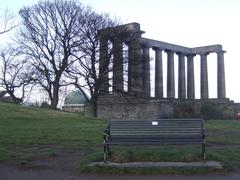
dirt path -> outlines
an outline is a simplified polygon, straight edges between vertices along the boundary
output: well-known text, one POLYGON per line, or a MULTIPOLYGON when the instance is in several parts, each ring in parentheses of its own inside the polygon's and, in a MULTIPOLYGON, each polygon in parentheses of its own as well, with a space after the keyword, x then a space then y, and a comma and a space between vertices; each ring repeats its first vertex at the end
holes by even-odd
POLYGON ((40 169, 33 168, 29 168, 29 169, 10 166, 8 166, 1 164, 0 167, 0 180, 85 180, 83 179, 90 180, 144 180, 204 180, 240 180, 240 175, 238 174, 219 174, 197 175, 188 175, 190 176, 182 175, 159 175, 149 176, 129 175, 114 176, 104 175, 90 175, 82 174, 79 172, 66 170, 54 169, 50 169, 38 168, 40 169))
POLYGON ((80 172, 79 168, 80 164, 79 164, 81 159, 83 155, 81 153, 77 152, 66 152, 58 151, 57 155, 52 157, 38 157, 38 158, 28 162, 28 161, 17 162, 15 161, 0 161, 0 180, 46 180, 44 179, 49 180, 47 179, 54 180, 65 180, 78 179, 80 172))
POLYGON ((69 153, 58 154, 57 156, 51 157, 39 158, 25 164, 14 161, 0 161, 0 180, 84 180, 82 179, 91 180, 136 180, 176 180, 174 179, 181 180, 203 180, 201 179, 208 180, 240 180, 240 174, 218 174, 196 175, 158 175, 150 176, 128 175, 115 176, 107 175, 95 175, 83 174, 80 172, 79 165, 80 159, 81 161, 82 154, 74 152, 69 153))

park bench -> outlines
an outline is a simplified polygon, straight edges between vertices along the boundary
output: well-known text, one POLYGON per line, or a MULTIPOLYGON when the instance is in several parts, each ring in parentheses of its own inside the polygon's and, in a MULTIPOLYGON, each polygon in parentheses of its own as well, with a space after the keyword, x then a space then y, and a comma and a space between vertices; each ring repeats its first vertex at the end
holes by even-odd
POLYGON ((205 133, 203 121, 202 119, 158 119, 156 120, 114 120, 108 121, 107 129, 104 132, 104 161, 106 162, 110 153, 109 146, 116 145, 175 145, 196 144, 200 144, 202 148, 202 158, 205 159, 205 133))

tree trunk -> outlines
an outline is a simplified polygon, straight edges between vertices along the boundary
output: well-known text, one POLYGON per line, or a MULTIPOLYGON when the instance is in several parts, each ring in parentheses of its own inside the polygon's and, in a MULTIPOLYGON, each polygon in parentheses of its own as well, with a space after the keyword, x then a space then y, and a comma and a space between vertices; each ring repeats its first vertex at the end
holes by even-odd
POLYGON ((97 97, 95 96, 92 97, 93 113, 93 116, 96 117, 97 117, 97 97))
POLYGON ((53 88, 53 92, 50 106, 51 109, 57 109, 57 107, 59 99, 59 85, 57 85, 55 84, 53 88))
POLYGON ((94 102, 93 105, 93 116, 96 117, 97 117, 97 102, 94 102))
POLYGON ((13 102, 13 103, 18 104, 22 103, 23 100, 22 99, 15 96, 13 91, 8 91, 8 93, 10 96, 13 102))

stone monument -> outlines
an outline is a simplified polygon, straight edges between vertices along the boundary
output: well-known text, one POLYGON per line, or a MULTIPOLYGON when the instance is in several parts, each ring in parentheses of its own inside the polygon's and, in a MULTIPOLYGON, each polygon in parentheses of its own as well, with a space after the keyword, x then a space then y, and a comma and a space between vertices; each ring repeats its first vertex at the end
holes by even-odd
POLYGON ((176 107, 183 102, 196 107, 196 116, 199 116, 202 103, 211 102, 218 104, 227 104, 231 103, 227 97, 226 99, 224 60, 224 51, 221 44, 191 48, 142 37, 143 32, 140 28, 140 24, 136 23, 132 23, 99 30, 100 50, 100 54, 99 65, 100 73, 104 82, 100 90, 101 95, 98 102, 98 109, 97 116, 109 119, 124 119, 128 118, 135 119, 154 119, 166 117, 175 117, 176 107), (207 56, 211 53, 217 53, 217 99, 209 99, 208 80, 208 73, 207 56), (195 99, 194 62, 194 56, 200 55, 200 99, 195 99), (154 91, 155 96, 151 98, 150 65, 150 49, 154 50, 155 66, 155 84, 154 91), (166 85, 167 89, 166 97, 163 97, 163 89, 165 86, 163 83, 163 65, 162 61, 163 53, 167 54, 167 81, 166 85), (174 54, 178 56, 178 86, 175 87, 174 54), (112 44, 112 64, 109 60, 109 44, 112 44), (123 45, 127 47, 127 58, 123 56, 123 45), (124 66, 128 68, 124 76, 124 66), (176 87, 178 92, 178 98, 175 94, 176 87), (110 66, 112 66, 112 71, 109 71, 110 66), (112 77, 108 74, 112 72, 112 77))

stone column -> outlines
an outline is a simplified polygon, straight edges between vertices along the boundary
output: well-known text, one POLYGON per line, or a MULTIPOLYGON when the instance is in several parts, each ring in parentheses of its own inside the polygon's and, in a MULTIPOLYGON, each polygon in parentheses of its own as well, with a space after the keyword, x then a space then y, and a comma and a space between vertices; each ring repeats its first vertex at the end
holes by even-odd
POLYGON ((174 52, 170 50, 165 50, 167 54, 167 98, 175 98, 175 84, 174 67, 174 52))
POLYGON ((114 38, 113 43, 113 76, 113 92, 123 92, 123 48, 122 41, 120 39, 116 38, 114 38))
POLYGON ((153 49, 155 52, 155 97, 158 98, 163 98, 163 80, 162 63, 162 49, 160 49, 156 47, 153 48, 153 49))
POLYGON ((137 96, 143 96, 143 80, 142 76, 143 72, 142 66, 141 47, 140 41, 142 32, 140 31, 138 32, 133 32, 129 43, 129 60, 131 64, 131 89, 130 93, 137 96))
POLYGON ((101 80, 101 84, 99 90, 100 90, 100 94, 108 94, 109 92, 109 80, 108 76, 109 68, 108 49, 108 39, 103 37, 100 37, 100 49, 99 66, 99 76, 101 80))
POLYGON ((144 46, 142 50, 143 50, 142 59, 143 57, 143 88, 144 96, 146 97, 150 97, 150 60, 149 51, 149 47, 144 46))
POLYGON ((208 94, 208 77, 207 62, 207 57, 208 53, 202 53, 204 54, 200 54, 201 68, 201 99, 208 99, 209 95, 208 94))
POLYGON ((220 98, 226 98, 225 85, 225 76, 224 59, 224 55, 225 51, 221 51, 217 52, 217 97, 220 98))
POLYGON ((178 98, 181 99, 186 99, 186 87, 185 72, 185 55, 183 53, 179 52, 178 54, 177 52, 179 62, 178 65, 178 98))
POLYGON ((190 99, 195 99, 195 89, 194 74, 194 56, 196 55, 192 54, 188 54, 187 57, 187 98, 190 99))

